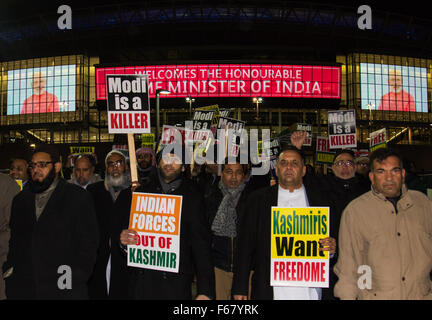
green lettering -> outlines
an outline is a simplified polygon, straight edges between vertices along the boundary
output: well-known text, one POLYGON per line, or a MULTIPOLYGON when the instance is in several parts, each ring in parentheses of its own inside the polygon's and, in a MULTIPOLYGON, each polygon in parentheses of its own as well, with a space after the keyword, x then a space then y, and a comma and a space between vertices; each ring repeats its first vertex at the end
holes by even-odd
POLYGON ((273 234, 277 234, 281 233, 279 231, 279 216, 280 212, 278 211, 273 211, 273 234))
POLYGON ((134 263, 136 263, 135 258, 135 254, 136 248, 129 247, 129 262, 134 263))

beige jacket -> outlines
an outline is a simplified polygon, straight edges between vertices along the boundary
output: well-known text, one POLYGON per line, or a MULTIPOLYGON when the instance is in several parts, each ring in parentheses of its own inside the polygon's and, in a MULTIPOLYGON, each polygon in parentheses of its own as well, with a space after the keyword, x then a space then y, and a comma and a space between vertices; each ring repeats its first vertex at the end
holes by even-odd
POLYGON ((409 190, 404 186, 401 198, 397 205, 398 211, 396 215, 393 204, 382 195, 373 190, 353 200, 345 209, 342 216, 339 234, 339 257, 334 270, 339 279, 335 285, 334 294, 341 299, 432 299, 430 275, 432 268, 432 202, 424 194, 417 191, 409 190), (368 269, 360 266, 369 266, 371 271, 371 288, 365 288, 367 273, 368 269))
POLYGON ((12 201, 15 195, 19 193, 20 189, 17 183, 12 178, 7 175, 0 173, 0 300, 5 299, 5 286, 3 278, 2 266, 6 260, 8 252, 9 246, 10 231, 9 224, 11 209, 12 201))

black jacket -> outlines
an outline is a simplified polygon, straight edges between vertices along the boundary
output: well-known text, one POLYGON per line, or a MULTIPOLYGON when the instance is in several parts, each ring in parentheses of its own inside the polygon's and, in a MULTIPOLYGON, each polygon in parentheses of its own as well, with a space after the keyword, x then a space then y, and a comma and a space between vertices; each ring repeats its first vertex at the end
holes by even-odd
POLYGON ((89 293, 90 299, 129 299, 128 294, 129 270, 126 264, 126 260, 124 255, 120 248, 119 239, 122 228, 122 216, 116 208, 117 201, 114 202, 110 194, 105 187, 104 180, 87 186, 87 191, 92 195, 95 205, 98 224, 100 232, 99 245, 97 253, 97 258, 94 270, 89 281, 89 293), (109 296, 107 291, 106 270, 107 264, 111 254, 110 288, 109 296))
MULTIPOLYGON (((212 260, 214 266, 228 272, 233 272, 234 256, 237 250, 237 237, 231 238, 232 237, 217 236, 212 233, 212 260)), ((223 199, 223 195, 217 184, 210 188, 205 196, 205 203, 206 207, 205 212, 210 230, 219 207, 223 199)), ((236 227, 237 235, 239 232, 239 227, 240 223, 244 218, 247 198, 250 193, 251 187, 246 186, 241 194, 236 207, 237 218, 236 227)))
MULTIPOLYGON (((248 197, 246 209, 247 217, 240 226, 240 230, 238 242, 238 253, 234 264, 235 268, 233 283, 232 295, 248 295, 248 287, 250 270, 253 268, 254 272, 252 279, 252 286, 251 299, 258 300, 269 300, 273 299, 273 289, 270 285, 270 264, 271 214, 271 207, 278 205, 278 185, 261 189, 254 192, 248 197)), ((310 206, 329 206, 330 204, 326 195, 320 192, 316 185, 304 181, 304 184, 310 206)))
POLYGON ((93 269, 96 258, 96 252, 98 244, 98 228, 92 198, 84 189, 60 179, 39 219, 36 222, 35 207, 35 195, 27 187, 13 199, 10 222, 11 234, 7 261, 3 267, 3 272, 13 267, 13 274, 6 279, 6 294, 9 299, 84 299, 88 298, 87 282, 93 269), (59 278, 70 273, 60 267, 65 266, 70 267, 72 283, 71 289, 60 289, 57 282, 68 283, 59 278))
MULTIPOLYGON (((215 294, 214 272, 211 261, 211 251, 210 247, 211 239, 207 221, 205 220, 203 195, 190 180, 182 178, 182 184, 170 194, 183 196, 180 230, 180 261, 178 273, 165 272, 147 269, 135 268, 130 280, 131 297, 135 299, 191 299, 191 286, 195 274, 197 279, 197 293, 206 295, 213 298, 215 294)), ((128 229, 132 195, 131 190, 127 189, 122 192, 117 200, 123 217, 123 229, 128 229)), ((150 175, 141 187, 137 188, 134 192, 164 194, 157 173, 150 175)))
POLYGON ((341 218, 343 211, 351 201, 370 190, 370 185, 361 178, 356 176, 350 179, 341 179, 333 175, 327 175, 318 177, 316 176, 310 176, 306 175, 304 179, 307 183, 316 185, 315 186, 319 189, 321 193, 326 193, 329 198, 331 205, 330 234, 331 237, 338 239, 339 227, 341 218))

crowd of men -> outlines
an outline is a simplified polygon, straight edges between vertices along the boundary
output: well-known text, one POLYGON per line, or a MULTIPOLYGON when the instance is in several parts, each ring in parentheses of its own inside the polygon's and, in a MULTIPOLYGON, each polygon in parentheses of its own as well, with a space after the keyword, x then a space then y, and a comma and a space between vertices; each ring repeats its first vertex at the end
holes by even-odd
POLYGON ((239 158, 219 165, 211 162, 191 167, 185 163, 185 147, 171 148, 171 152, 155 152, 148 148, 139 148, 136 153, 139 182, 131 181, 129 158, 123 152, 113 149, 104 158, 104 171, 97 171, 94 157, 87 155, 76 156, 68 180, 59 176, 62 169, 60 154, 54 145, 43 145, 37 148, 30 159, 12 159, 9 176, 0 173, 0 191, 2 195, 0 206, 0 299, 151 299, 245 300, 249 299, 302 300, 337 299, 432 299, 431 279, 432 263, 432 202, 424 193, 410 188, 405 181, 407 174, 400 154, 388 148, 377 149, 368 157, 356 158, 351 150, 340 150, 336 153, 331 174, 319 175, 307 169, 302 148, 306 132, 293 132, 290 145, 282 146, 277 159, 274 180, 270 175, 252 175, 251 164, 242 164, 239 158), (329 288, 270 286, 270 254, 271 206, 290 208, 330 207, 330 236, 320 239, 320 250, 330 252, 329 288), (178 272, 167 272, 127 266, 126 258, 127 246, 137 244, 137 232, 128 228, 133 191, 146 193, 182 196, 180 247, 180 260, 178 272), (365 265, 371 269, 371 286, 360 286, 358 269, 365 265), (21 181, 22 191, 14 180, 21 181))

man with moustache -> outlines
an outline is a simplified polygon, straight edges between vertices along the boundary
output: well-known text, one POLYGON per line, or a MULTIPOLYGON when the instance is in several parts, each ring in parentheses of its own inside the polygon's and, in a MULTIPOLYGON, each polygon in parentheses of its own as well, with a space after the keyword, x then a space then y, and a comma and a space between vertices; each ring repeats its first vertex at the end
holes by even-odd
POLYGON ((6 285, 6 294, 9 299, 88 299, 88 294, 87 282, 94 265, 98 243, 98 229, 93 202, 89 194, 77 186, 68 183, 63 179, 59 177, 61 166, 59 153, 53 145, 45 145, 37 148, 34 152, 29 166, 31 170, 31 177, 26 188, 14 198, 11 211, 10 226, 11 233, 8 256, 3 268, 6 285))
POLYGON ((228 157, 222 165, 221 178, 217 184, 212 186, 205 195, 205 200, 206 208, 205 212, 212 234, 212 260, 214 265, 216 286, 216 300, 230 300, 234 266, 234 257, 237 247, 237 240, 238 228, 241 220, 246 214, 245 210, 246 200, 252 189, 246 185, 245 176, 248 171, 248 164, 240 164, 240 158, 235 158, 235 161, 230 162, 228 157))
POLYGON ((148 177, 151 172, 151 171, 155 170, 156 166, 156 157, 154 152, 153 149, 147 147, 143 147, 136 150, 136 155, 138 167, 138 173, 140 182, 141 181, 148 177))
POLYGON ((95 169, 94 160, 91 155, 86 154, 82 154, 76 158, 71 179, 67 182, 73 183, 85 189, 91 184, 102 180, 99 175, 95 174, 94 171, 95 169))
POLYGON ((22 187, 23 187, 27 184, 29 177, 29 171, 28 164, 26 160, 21 158, 15 158, 11 160, 11 162, 9 174, 13 179, 17 180, 21 180, 22 187))
POLYGON ((344 299, 375 299, 379 300, 432 299, 430 275, 432 268, 432 202, 423 193, 413 190, 408 190, 404 182, 406 173, 402 165, 402 159, 398 153, 388 148, 379 148, 370 155, 371 171, 369 175, 372 185, 371 191, 366 193, 352 201, 343 212, 339 234, 339 256, 334 270, 339 279, 335 286, 335 296, 344 299))
MULTIPOLYGON (((316 185, 320 193, 326 194, 330 201, 330 236, 334 238, 338 241, 339 227, 342 213, 346 206, 354 199, 370 190, 369 184, 363 179, 356 175, 356 168, 355 155, 353 151, 348 149, 340 149, 336 152, 332 167, 333 175, 315 176, 308 174, 305 175, 304 180, 310 184, 316 185)), ((328 288, 322 290, 324 300, 329 300, 334 299, 333 291, 337 278, 333 271, 333 267, 337 260, 337 254, 330 262, 330 284, 328 288)), ((292 134, 291 139, 292 144, 300 149, 306 136, 306 131, 297 131, 292 134)))
POLYGON ((90 299, 128 299, 128 272, 125 260, 124 255, 121 251, 118 237, 122 229, 121 221, 121 214, 116 209, 116 205, 120 193, 131 185, 131 181, 130 172, 128 166, 128 160, 124 154, 117 150, 112 150, 105 156, 105 180, 97 182, 88 186, 87 191, 92 195, 95 205, 100 232, 100 243, 95 267, 89 283, 89 289, 90 299))
MULTIPOLYGON (((214 298, 214 272, 211 260, 211 233, 205 217, 203 196, 191 181, 184 177, 185 148, 181 145, 176 144, 167 146, 157 154, 157 170, 151 174, 145 182, 134 191, 145 193, 182 195, 182 205, 180 229, 180 264, 178 273, 167 272, 138 268, 132 268, 130 287, 132 299, 147 300, 157 299, 162 300, 187 300, 193 298, 191 288, 194 277, 196 274, 197 294, 196 299, 203 300, 214 298)), ((120 238, 121 244, 125 247, 137 243, 137 233, 133 230, 128 229, 132 195, 130 188, 119 196, 119 209, 124 217, 124 229, 121 233, 120 238)))
MULTIPOLYGON (((284 146, 278 157, 276 167, 276 174, 278 178, 278 184, 255 191, 248 198, 246 208, 247 216, 240 225, 238 244, 238 253, 235 260, 234 278, 232 292, 235 300, 247 300, 250 272, 253 267, 251 300, 321 300, 321 288, 270 286, 271 246, 271 206, 298 208, 305 207, 328 207, 329 203, 326 195, 320 192, 315 185, 303 180, 306 172, 306 167, 304 161, 304 156, 300 150, 293 146, 284 146)), ((321 250, 325 250, 332 254, 336 252, 336 242, 333 237, 320 239, 321 250)))

